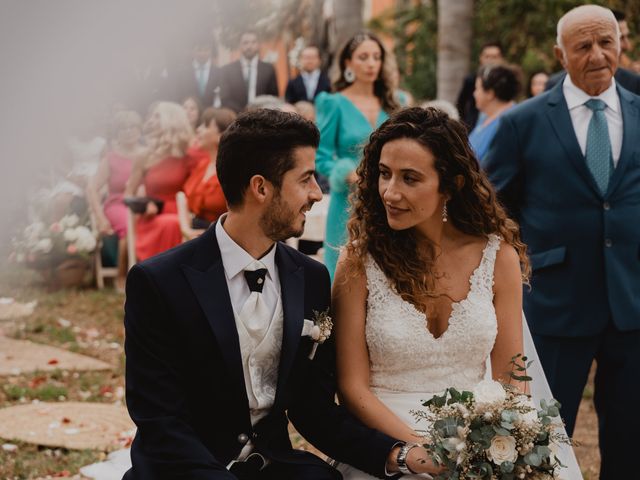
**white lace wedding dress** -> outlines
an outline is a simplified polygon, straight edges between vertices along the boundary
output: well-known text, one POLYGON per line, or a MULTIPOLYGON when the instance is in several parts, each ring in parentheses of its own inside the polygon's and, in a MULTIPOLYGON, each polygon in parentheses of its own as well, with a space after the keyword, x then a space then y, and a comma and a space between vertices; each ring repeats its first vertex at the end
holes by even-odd
MULTIPOLYGON (((466 298, 453 304, 447 330, 437 339, 428 331, 425 315, 398 295, 382 271, 370 256, 365 263, 368 289, 367 315, 365 331, 370 360, 370 387, 373 393, 402 420, 417 431, 425 430, 426 425, 420 424, 410 412, 421 409, 423 402, 451 387, 461 390, 470 390, 487 375, 488 360, 497 335, 497 322, 493 299, 493 275, 496 256, 500 246, 499 236, 491 235, 483 251, 480 263, 469 279, 470 289, 466 298)), ((352 467, 344 464, 337 466, 346 480, 367 480, 375 478, 352 467)), ((567 476, 563 473, 562 478, 574 480, 582 478, 577 468, 577 475, 567 476)), ((421 476, 408 475, 402 479, 425 478, 421 476)))

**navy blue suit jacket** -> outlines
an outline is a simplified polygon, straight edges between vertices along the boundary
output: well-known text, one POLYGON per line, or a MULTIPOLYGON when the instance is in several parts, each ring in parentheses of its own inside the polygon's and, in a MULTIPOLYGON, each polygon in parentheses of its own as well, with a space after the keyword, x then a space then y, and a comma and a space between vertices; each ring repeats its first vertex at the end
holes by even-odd
POLYGON ((611 321, 621 331, 640 330, 640 141, 640 97, 618 86, 623 122, 623 143, 620 158, 605 195, 601 194, 587 166, 576 137, 562 89, 562 83, 555 88, 520 104, 502 116, 498 130, 486 159, 486 171, 507 208, 520 224, 523 241, 528 245, 533 271, 530 290, 525 288, 524 307, 532 332, 539 335, 570 336, 598 335, 611 321))
POLYGON ((321 92, 329 92, 331 89, 331 85, 328 77, 325 72, 321 72, 318 81, 316 89, 312 98, 307 98, 307 93, 302 76, 299 75, 289 81, 285 93, 285 100, 289 103, 293 104, 299 101, 308 101, 313 103, 317 95, 321 92))
POLYGON ((265 457, 284 463, 316 464, 330 469, 329 465, 307 452, 295 451, 291 448, 287 427, 289 418, 303 436, 328 455, 376 475, 383 476, 387 456, 396 440, 364 426, 335 403, 334 350, 331 338, 319 347, 313 361, 308 359, 313 343, 308 337, 301 337, 304 318, 312 318, 313 311, 323 311, 330 306, 330 282, 326 267, 284 244, 277 244, 276 261, 280 277, 284 317, 284 329, 276 397, 269 415, 252 427, 242 368, 238 336, 214 226, 200 237, 133 267, 127 279, 127 298, 125 306, 126 396, 129 412, 138 428, 131 450, 133 468, 124 475, 126 480, 159 478, 234 479, 224 466, 240 452, 239 434, 246 434, 265 457))

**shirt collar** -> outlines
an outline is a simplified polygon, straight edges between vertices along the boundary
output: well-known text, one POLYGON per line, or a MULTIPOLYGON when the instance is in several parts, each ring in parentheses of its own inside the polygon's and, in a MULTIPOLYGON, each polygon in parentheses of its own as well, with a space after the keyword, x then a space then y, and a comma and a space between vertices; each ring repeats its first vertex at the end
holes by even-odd
POLYGON ((320 75, 320 70, 318 69, 316 69, 310 72, 302 71, 301 74, 304 78, 308 78, 311 79, 320 75))
POLYGON ((242 65, 246 67, 250 65, 254 66, 257 65, 259 55, 257 54, 249 60, 242 56, 240 58, 242 65))
POLYGON ((569 110, 582 106, 591 98, 599 99, 605 102, 606 106, 617 113, 620 111, 620 105, 617 93, 615 79, 612 77, 611 85, 603 92, 600 95, 593 97, 589 95, 573 83, 568 73, 565 77, 563 84, 563 92, 569 110))
MULTIPOLYGON (((232 279, 252 263, 256 260, 230 237, 222 225, 227 217, 225 213, 216 224, 215 231, 226 276, 228 280, 232 279)), ((276 246, 274 245, 267 254, 258 260, 264 264, 272 281, 276 278, 276 271, 275 258, 276 246)))

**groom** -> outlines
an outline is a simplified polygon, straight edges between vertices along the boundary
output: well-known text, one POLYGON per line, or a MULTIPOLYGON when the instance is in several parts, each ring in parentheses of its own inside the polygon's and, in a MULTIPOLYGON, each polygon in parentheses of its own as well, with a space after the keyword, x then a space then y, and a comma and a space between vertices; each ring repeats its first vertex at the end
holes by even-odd
POLYGON ((315 350, 309 322, 330 305, 330 280, 325 267, 278 241, 302 234, 307 210, 323 196, 313 176, 319 134, 314 125, 298 116, 271 110, 261 110, 241 115, 222 136, 217 162, 217 172, 230 211, 197 239, 132 267, 127 282, 127 300, 125 305, 127 406, 138 429, 131 449, 132 467, 125 475, 125 480, 158 478, 179 479, 340 479, 340 473, 311 453, 293 449, 289 440, 288 419, 315 446, 332 457, 380 477, 398 471, 397 459, 414 471, 424 471, 426 453, 421 447, 409 450, 396 440, 363 425, 334 403, 335 387, 332 338, 315 350))

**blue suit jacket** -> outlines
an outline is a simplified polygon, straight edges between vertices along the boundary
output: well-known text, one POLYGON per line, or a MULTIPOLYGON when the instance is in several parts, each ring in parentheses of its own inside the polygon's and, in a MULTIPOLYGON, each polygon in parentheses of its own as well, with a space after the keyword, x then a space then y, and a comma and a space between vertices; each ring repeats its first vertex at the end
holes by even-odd
POLYGON ((640 97, 618 86, 624 127, 621 155, 605 195, 601 194, 587 166, 576 137, 562 89, 562 83, 555 88, 517 106, 502 116, 500 126, 486 158, 486 171, 509 211, 520 224, 523 240, 528 245, 533 271, 530 290, 525 287, 524 308, 533 333, 542 335, 571 336, 596 335, 604 330, 611 320, 620 331, 640 330, 640 97))
POLYGON ((187 478, 195 480, 234 479, 224 466, 240 452, 239 434, 246 434, 264 457, 284 463, 317 465, 330 469, 329 465, 309 453, 292 450, 287 428, 289 419, 308 440, 329 455, 375 475, 384 476, 386 458, 396 440, 363 425, 334 402, 335 386, 332 337, 319 348, 313 362, 308 357, 314 343, 307 337, 301 337, 304 318, 312 318, 313 311, 324 311, 330 304, 329 274, 324 266, 284 244, 277 244, 276 259, 281 285, 284 319, 284 329, 275 402, 268 415, 252 426, 243 374, 238 335, 215 231, 214 225, 200 237, 133 267, 127 279, 127 298, 125 306, 127 407, 138 428, 131 452, 133 468, 125 474, 125 480, 187 478))

